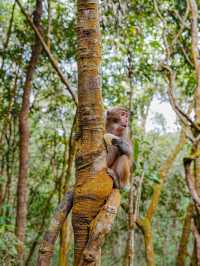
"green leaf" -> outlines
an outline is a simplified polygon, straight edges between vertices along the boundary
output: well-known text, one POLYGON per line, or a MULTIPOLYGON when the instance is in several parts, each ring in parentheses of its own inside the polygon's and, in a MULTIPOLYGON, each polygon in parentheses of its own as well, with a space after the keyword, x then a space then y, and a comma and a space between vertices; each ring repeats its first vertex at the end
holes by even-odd
POLYGON ((140 140, 136 139, 134 141, 134 148, 133 146, 134 150, 134 162, 137 162, 139 154, 139 141, 140 140))
POLYGON ((151 175, 150 174, 149 179, 156 183, 160 183, 160 177, 157 175, 153 175, 155 174, 151 175))

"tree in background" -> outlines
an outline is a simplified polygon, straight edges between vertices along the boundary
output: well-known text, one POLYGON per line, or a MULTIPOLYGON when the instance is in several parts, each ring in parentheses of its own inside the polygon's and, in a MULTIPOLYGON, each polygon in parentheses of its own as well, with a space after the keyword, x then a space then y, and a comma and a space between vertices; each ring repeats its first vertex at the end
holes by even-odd
MULTIPOLYGON (((26 79, 24 85, 22 101, 22 107, 19 116, 19 131, 20 135, 19 146, 19 173, 17 189, 17 206, 16 213, 17 211, 16 218, 16 235, 19 241, 18 248, 18 259, 20 264, 23 264, 24 256, 24 246, 23 248, 25 238, 25 234, 27 211, 27 202, 28 192, 27 187, 28 169, 29 155, 28 151, 29 141, 29 135, 28 118, 30 107, 30 97, 32 82, 33 77, 38 60, 40 54, 42 50, 42 46, 36 36, 35 39, 35 43, 32 48, 31 57, 27 69, 26 79)), ((40 32, 41 32, 42 3, 42 0, 38 0, 36 3, 36 7, 34 13, 33 21, 40 32)))
MULTIPOLYGON (((1 158, 0 162, 1 206, 0 233, 1 240, 0 247, 0 264, 8 264, 15 265, 17 240, 14 235, 16 192, 16 177, 18 173, 18 119, 21 108, 24 81, 26 77, 26 67, 31 56, 30 44, 34 42, 34 29, 43 47, 43 53, 32 83, 30 102, 29 123, 30 138, 29 145, 29 174, 28 183, 29 193, 25 245, 25 265, 36 265, 38 249, 44 233, 49 227, 53 210, 61 200, 60 207, 65 206, 60 213, 65 217, 66 213, 66 205, 62 205, 68 194, 62 200, 63 188, 67 182, 67 173, 70 145, 70 134, 75 108, 68 91, 76 91, 77 72, 75 54, 76 41, 75 36, 75 10, 74 1, 69 0, 65 2, 58 0, 45 2, 42 22, 45 34, 39 35, 32 23, 31 16, 25 18, 14 2, 4 1, 0 3, 1 13, 0 18, 1 32, 0 55, 3 60, 0 76, 0 123, 1 133, 0 154, 1 158)), ((151 116, 157 104, 169 102, 166 95, 167 87, 165 77, 168 72, 160 71, 160 62, 163 57, 163 25, 157 13, 154 2, 144 1, 125 2, 119 1, 108 1, 101 4, 102 45, 103 49, 102 86, 105 107, 121 105, 128 106, 130 98, 130 82, 132 87, 132 102, 133 118, 130 124, 133 132, 136 164, 135 177, 143 176, 143 181, 139 211, 139 217, 144 217, 152 197, 154 188, 161 184, 159 171, 166 159, 166 154, 170 154, 176 145, 179 132, 179 128, 174 128, 174 132, 169 132, 164 116, 157 107, 157 118, 151 116), (131 78, 128 73, 130 57, 133 68, 131 78), (149 122, 152 117, 154 124, 149 129, 149 122)), ((159 201, 151 223, 152 229, 155 264, 160 265, 175 265, 182 229, 184 234, 183 222, 187 220, 186 212, 190 197, 184 181, 181 164, 182 158, 190 149, 190 144, 187 144, 177 158, 167 175, 159 197, 159 201)), ((187 18, 183 33, 179 35, 179 41, 174 47, 174 52, 172 57, 173 72, 176 68, 176 97, 183 110, 186 110, 192 97, 195 82, 193 71, 190 43, 189 16, 187 18)), ((108 237, 102 250, 102 265, 123 265, 127 254, 128 226, 127 222, 128 202, 127 193, 122 193, 122 203, 111 233, 108 237)), ((166 0, 158 4, 159 9, 167 21, 168 31, 167 41, 170 43, 180 28, 180 24, 187 8, 186 1, 174 1, 166 0)), ((134 227, 135 250, 133 264, 138 265, 145 265, 145 248, 141 231, 134 227)), ((185 259, 185 263, 189 265, 193 246, 193 236, 189 234, 185 259)), ((24 1, 24 9, 27 14, 31 14, 35 7, 35 1, 24 1)), ((62 249, 62 255, 72 265, 73 249, 73 243, 71 239, 68 256, 65 255, 66 250, 62 249)), ((58 264, 60 241, 57 241, 54 249, 53 264, 58 264)), ((75 171, 72 164, 69 186, 74 182, 75 171)))

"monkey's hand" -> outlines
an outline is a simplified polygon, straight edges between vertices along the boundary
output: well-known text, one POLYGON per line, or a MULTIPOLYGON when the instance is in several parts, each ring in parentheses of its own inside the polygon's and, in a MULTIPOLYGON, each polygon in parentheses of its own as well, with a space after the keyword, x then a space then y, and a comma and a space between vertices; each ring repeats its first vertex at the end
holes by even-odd
POLYGON ((121 139, 113 138, 112 141, 112 145, 116 146, 118 148, 122 155, 123 154, 124 154, 128 156, 132 153, 131 152, 130 145, 121 139))
POLYGON ((114 135, 110 133, 106 133, 105 135, 104 133, 104 140, 107 145, 112 145, 112 140, 115 139, 119 139, 120 141, 120 138, 115 136, 116 135, 114 135))

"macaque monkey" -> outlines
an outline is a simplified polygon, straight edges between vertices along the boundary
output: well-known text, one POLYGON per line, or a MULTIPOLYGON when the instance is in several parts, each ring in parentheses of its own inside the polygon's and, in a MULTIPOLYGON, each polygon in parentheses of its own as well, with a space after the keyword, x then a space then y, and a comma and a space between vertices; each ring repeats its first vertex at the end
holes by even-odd
POLYGON ((129 184, 129 179, 132 163, 132 145, 128 133, 128 129, 129 115, 128 111, 124 108, 120 107, 116 107, 111 109, 107 111, 106 116, 106 134, 104 135, 104 139, 106 144, 107 150, 107 161, 108 173, 113 179, 114 187, 121 189, 125 189, 129 184))

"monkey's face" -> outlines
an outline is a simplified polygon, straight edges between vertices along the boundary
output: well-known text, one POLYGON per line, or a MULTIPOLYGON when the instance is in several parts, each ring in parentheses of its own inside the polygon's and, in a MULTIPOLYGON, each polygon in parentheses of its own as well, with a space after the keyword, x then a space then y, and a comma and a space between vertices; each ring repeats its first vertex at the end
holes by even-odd
POLYGON ((120 122, 119 123, 122 128, 124 128, 128 127, 129 115, 126 111, 121 111, 119 114, 119 118, 120 122))
POLYGON ((107 127, 111 133, 115 135, 120 137, 124 135, 125 132, 128 127, 129 117, 129 113, 125 110, 121 108, 114 108, 107 112, 107 127))

